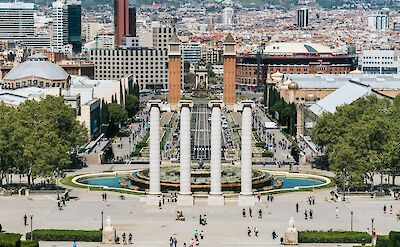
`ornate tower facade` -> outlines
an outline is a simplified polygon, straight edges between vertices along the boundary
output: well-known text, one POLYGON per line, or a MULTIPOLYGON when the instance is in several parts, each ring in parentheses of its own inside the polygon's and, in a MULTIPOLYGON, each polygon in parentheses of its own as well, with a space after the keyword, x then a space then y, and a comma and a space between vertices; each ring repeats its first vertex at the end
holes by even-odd
POLYGON ((223 55, 224 59, 223 86, 223 97, 225 105, 232 105, 236 103, 236 53, 235 49, 236 43, 234 39, 231 34, 228 34, 224 42, 224 51, 223 55))
POLYGON ((180 101, 181 97, 181 60, 181 53, 180 46, 181 42, 175 32, 169 42, 168 61, 168 87, 169 91, 168 96, 168 104, 176 105, 180 101))

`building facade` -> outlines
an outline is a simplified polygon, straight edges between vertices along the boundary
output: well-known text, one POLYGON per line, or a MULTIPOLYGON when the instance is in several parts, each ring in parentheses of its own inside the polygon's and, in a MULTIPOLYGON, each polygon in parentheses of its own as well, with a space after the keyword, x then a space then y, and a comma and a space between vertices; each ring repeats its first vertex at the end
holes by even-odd
POLYGON ((298 8, 296 17, 297 23, 297 27, 300 28, 304 28, 308 26, 309 24, 309 9, 304 7, 299 9, 298 8))
POLYGON ((64 44, 65 46, 68 42, 68 6, 61 0, 52 3, 52 17, 53 21, 52 28, 52 45, 53 51, 63 51, 64 49, 64 44))
POLYGON ((379 14, 372 15, 368 17, 368 26, 374 30, 388 30, 389 26, 389 16, 386 14, 381 13, 379 14))
POLYGON ((174 33, 176 33, 176 28, 168 25, 161 25, 158 23, 152 26, 153 33, 153 48, 155 49, 159 49, 168 50, 169 41, 170 41, 174 33))
POLYGON ((68 43, 72 45, 72 50, 75 52, 81 52, 82 45, 81 28, 81 2, 76 0, 69 0, 68 3, 68 43))
POLYGON ((191 62, 189 63, 196 62, 200 62, 202 58, 202 50, 200 44, 195 43, 191 43, 189 44, 183 44, 181 45, 182 57, 184 62, 191 62))
POLYGON ((7 37, 21 37, 34 36, 35 32, 34 27, 34 3, 11 2, 9 3, 0 3, 0 36, 7 37))
POLYGON ((396 74, 400 73, 400 65, 399 61, 400 55, 399 51, 395 50, 364 50, 360 56, 359 60, 359 64, 363 72, 367 74, 396 74))

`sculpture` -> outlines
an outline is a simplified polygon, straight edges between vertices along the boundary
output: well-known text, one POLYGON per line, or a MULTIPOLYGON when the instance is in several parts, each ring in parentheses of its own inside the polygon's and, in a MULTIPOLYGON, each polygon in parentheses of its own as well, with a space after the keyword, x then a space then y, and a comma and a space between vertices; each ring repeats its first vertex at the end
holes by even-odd
POLYGON ((292 216, 289 220, 287 229, 284 234, 284 239, 283 243, 286 245, 294 245, 298 244, 298 232, 296 228, 295 229, 295 224, 294 219, 292 216))

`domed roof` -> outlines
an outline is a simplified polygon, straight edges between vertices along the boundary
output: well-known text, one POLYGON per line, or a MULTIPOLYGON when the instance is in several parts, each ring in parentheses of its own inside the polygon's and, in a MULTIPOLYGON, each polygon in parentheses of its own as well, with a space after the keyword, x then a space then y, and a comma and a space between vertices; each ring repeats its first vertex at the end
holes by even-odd
POLYGON ((28 60, 14 67, 10 72, 5 75, 4 80, 17 80, 22 79, 28 77, 37 77, 45 79, 54 80, 65 80, 70 76, 63 68, 56 64, 50 62, 46 60, 41 55, 35 55, 28 58, 28 60))
POLYGON ((289 78, 287 78, 284 82, 283 84, 287 86, 292 82, 294 82, 289 78))
POLYGON ((297 90, 299 88, 297 83, 293 81, 288 84, 288 89, 291 90, 297 90))
POLYGON ((314 94, 310 93, 311 94, 306 95, 305 100, 311 102, 311 101, 315 101, 316 100, 316 96, 314 94))

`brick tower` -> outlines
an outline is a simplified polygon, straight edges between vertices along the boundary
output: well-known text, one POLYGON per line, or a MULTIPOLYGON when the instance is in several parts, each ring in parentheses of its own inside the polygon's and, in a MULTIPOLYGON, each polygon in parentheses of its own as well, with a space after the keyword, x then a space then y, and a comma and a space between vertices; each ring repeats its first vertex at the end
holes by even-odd
POLYGON ((181 42, 175 32, 171 38, 169 42, 168 61, 168 87, 169 91, 168 96, 168 103, 172 105, 176 105, 180 101, 181 97, 180 92, 181 94, 181 84, 180 86, 181 78, 181 53, 180 46, 181 42))
POLYGON ((231 34, 228 34, 224 42, 224 51, 223 55, 224 59, 223 76, 223 96, 225 105, 232 105, 236 103, 236 53, 235 49, 236 43, 234 39, 231 34))

